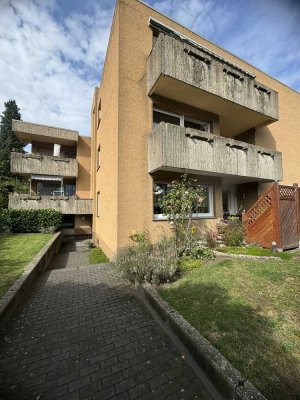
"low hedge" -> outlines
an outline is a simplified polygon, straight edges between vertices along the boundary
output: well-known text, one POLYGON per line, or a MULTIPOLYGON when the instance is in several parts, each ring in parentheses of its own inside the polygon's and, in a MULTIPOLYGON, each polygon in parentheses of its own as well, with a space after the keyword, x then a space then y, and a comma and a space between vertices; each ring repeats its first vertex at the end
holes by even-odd
POLYGON ((55 210, 51 209, 32 210, 18 209, 2 209, 0 212, 0 231, 4 231, 8 229, 15 233, 24 233, 47 232, 53 232, 59 229, 61 225, 61 213, 55 210))

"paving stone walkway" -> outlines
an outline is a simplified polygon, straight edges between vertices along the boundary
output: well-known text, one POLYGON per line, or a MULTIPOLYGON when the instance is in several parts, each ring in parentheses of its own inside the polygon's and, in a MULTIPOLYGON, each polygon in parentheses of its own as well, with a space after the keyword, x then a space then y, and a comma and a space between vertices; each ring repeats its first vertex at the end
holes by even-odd
POLYGON ((15 399, 53 400, 60 399, 80 400, 85 399, 121 399, 125 400, 146 399, 211 399, 205 388, 166 335, 144 308, 130 287, 121 280, 109 264, 91 266, 59 269, 44 272, 39 278, 29 299, 19 307, 0 336, 0 399, 6 400, 15 399))

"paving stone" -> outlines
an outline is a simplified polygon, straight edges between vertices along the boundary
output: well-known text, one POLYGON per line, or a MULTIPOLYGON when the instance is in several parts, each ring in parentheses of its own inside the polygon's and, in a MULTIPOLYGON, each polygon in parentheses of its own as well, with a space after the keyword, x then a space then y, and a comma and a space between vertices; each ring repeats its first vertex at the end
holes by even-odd
POLYGON ((59 255, 59 263, 53 260, 51 264, 52 269, 41 274, 37 280, 30 296, 24 303, 20 305, 0 335, 0 361, 1 381, 0 386, 1 398, 8 399, 50 399, 80 400, 89 399, 117 399, 122 400, 170 398, 174 399, 191 398, 211 399, 192 370, 181 357, 174 345, 148 313, 130 288, 108 264, 89 266, 81 260, 87 259, 83 246, 78 252, 70 245, 64 247, 59 255), (73 250, 69 254, 67 248, 73 250))

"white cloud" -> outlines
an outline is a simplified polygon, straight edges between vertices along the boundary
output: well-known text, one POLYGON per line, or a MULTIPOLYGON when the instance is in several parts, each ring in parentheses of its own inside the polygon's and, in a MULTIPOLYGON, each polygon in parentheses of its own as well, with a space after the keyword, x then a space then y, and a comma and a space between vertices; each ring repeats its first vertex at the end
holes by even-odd
POLYGON ((71 13, 62 22, 53 16, 59 5, 56 1, 48 0, 39 1, 31 0, 1 0, 0 11, 1 18, 0 29, 0 70, 1 82, 0 103, 2 107, 4 102, 11 98, 15 99, 21 110, 23 120, 59 126, 78 130, 83 134, 88 135, 90 123, 90 110, 94 86, 99 83, 100 76, 108 39, 111 21, 112 9, 103 9, 99 3, 91 1, 91 15, 71 13))
POLYGON ((254 0, 250 1, 238 0, 187 0, 155 0, 147 1, 160 11, 204 37, 210 40, 267 73, 297 90, 300 90, 300 49, 299 45, 300 39, 300 3, 292 0, 254 0))
MULTIPOLYGON (((75 129, 86 135, 90 134, 90 110, 94 86, 99 83, 110 30, 114 1, 85 0, 85 2, 53 0, 0 0, 0 75, 1 79, 0 102, 0 112, 3 107, 3 102, 14 98, 21 109, 23 120, 75 129)), ((299 9, 292 0, 268 0, 247 2, 243 0, 180 0, 147 0, 152 6, 195 31, 296 89, 300 90, 300 49, 299 45, 300 19, 299 9)))

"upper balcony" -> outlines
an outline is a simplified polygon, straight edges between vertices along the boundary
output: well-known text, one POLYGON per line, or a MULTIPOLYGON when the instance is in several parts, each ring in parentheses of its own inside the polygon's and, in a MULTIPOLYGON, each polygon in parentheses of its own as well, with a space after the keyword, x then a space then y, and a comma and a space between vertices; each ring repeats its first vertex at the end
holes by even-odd
POLYGON ((234 177, 238 183, 250 181, 272 182, 282 180, 282 154, 278 152, 258 146, 249 144, 232 139, 189 128, 186 128, 162 122, 154 128, 148 140, 148 167, 149 173, 153 173, 157 171, 163 171, 186 172, 192 174, 226 177, 234 177))
POLYGON ((63 214, 87 215, 93 213, 92 205, 93 203, 92 199, 79 199, 75 196, 34 196, 23 194, 11 194, 9 197, 9 208, 14 209, 53 209, 59 211, 63 214))
POLYGON ((76 146, 78 142, 79 133, 76 131, 62 128, 46 126, 46 125, 35 124, 17 120, 12 120, 12 129, 20 140, 25 143, 31 143, 34 141, 39 142, 43 142, 52 143, 71 146, 76 146))
POLYGON ((234 136, 254 127, 265 125, 278 120, 278 94, 273 90, 261 84, 255 80, 255 75, 247 71, 216 54, 192 42, 182 38, 171 36, 161 32, 156 41, 148 58, 147 65, 147 87, 149 95, 158 95, 220 115, 220 130, 224 136, 234 136))
POLYGON ((33 154, 25 154, 13 152, 11 154, 11 163, 10 168, 12 173, 23 175, 39 174, 40 175, 52 175, 66 177, 70 177, 77 178, 78 174, 78 163, 77 159, 57 157, 53 156, 48 156, 33 154))

